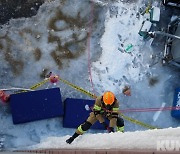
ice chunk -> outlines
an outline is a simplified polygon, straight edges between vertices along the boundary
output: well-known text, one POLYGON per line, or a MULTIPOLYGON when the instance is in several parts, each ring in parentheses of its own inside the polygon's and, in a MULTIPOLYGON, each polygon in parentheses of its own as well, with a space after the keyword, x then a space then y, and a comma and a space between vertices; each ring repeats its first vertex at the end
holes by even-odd
POLYGON ((157 7, 153 7, 151 10, 150 17, 150 21, 153 22, 159 22, 160 18, 160 8, 157 7))

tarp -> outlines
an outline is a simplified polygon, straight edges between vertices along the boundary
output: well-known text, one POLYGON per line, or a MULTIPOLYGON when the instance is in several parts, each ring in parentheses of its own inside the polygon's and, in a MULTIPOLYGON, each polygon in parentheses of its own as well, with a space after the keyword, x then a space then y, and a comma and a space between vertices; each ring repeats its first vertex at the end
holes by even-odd
MULTIPOLYGON (((91 111, 86 109, 85 106, 93 107, 95 100, 76 99, 74 98, 67 98, 64 102, 64 114, 63 123, 63 127, 72 128, 76 128, 85 121, 88 117, 91 111)), ((104 129, 104 128, 98 121, 90 128, 95 129, 104 129)))
POLYGON ((12 115, 13 122, 14 124, 18 124, 28 122, 44 119, 62 116, 63 114, 63 107, 61 97, 60 89, 58 88, 52 88, 54 89, 49 89, 34 91, 20 93, 16 94, 12 94, 10 97, 10 103, 12 115))

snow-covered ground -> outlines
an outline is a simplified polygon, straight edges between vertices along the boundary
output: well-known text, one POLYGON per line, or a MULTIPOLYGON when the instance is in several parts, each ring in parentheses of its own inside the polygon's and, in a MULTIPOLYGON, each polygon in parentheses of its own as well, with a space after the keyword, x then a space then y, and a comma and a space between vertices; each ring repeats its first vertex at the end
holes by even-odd
MULTIPOLYGON (((151 41, 143 41, 138 34, 143 18, 140 14, 138 18, 137 13, 142 6, 143 8, 146 1, 142 0, 127 1, 89 0, 57 0, 53 1, 48 1, 41 6, 37 15, 30 18, 12 19, 9 24, 2 26, 0 33, 0 88, 17 87, 22 87, 27 88, 36 83, 43 80, 45 74, 51 71, 59 75, 62 79, 66 79, 70 82, 98 95, 102 94, 105 90, 110 90, 114 92, 119 100, 121 109, 140 108, 157 108, 163 106, 168 107, 172 106, 173 96, 175 88, 180 87, 180 83, 179 72, 169 67, 162 67, 159 56, 152 59, 152 55, 161 55, 163 48, 163 42, 158 42, 155 47, 150 45, 151 41), (129 97, 122 94, 122 90, 125 85, 131 86, 132 96, 129 97), (128 52, 123 52, 129 45, 133 47, 128 52)), ((10 110, 8 106, 1 103, 0 108, 0 137, 3 141, 4 145, 4 149, 26 148, 32 145, 37 145, 34 147, 71 147, 65 144, 65 140, 73 133, 75 129, 62 128, 62 119, 57 118, 45 120, 18 125, 13 125, 10 110)), ((94 148, 100 138, 103 140, 102 145, 98 143, 100 149, 103 146, 112 147, 108 143, 109 137, 114 143, 114 147, 139 148, 143 147, 137 144, 130 144, 139 139, 144 144, 144 148, 149 144, 149 148, 155 148, 155 144, 159 137, 163 136, 163 139, 176 139, 176 132, 178 134, 179 128, 144 132, 139 130, 145 130, 147 129, 127 121, 125 121, 125 131, 128 133, 101 134, 97 131, 90 130, 89 132, 96 134, 88 134, 81 137, 71 146, 76 147, 81 147, 80 144, 88 140, 90 145, 86 144, 82 147, 94 148), (121 138, 123 142, 119 144, 121 138)), ((162 128, 175 127, 179 127, 179 121, 171 117, 170 111, 164 111, 159 114, 155 112, 131 112, 125 113, 125 115, 162 128)), ((89 99, 89 97, 61 83, 57 83, 61 90, 63 100, 68 97, 89 99)), ((38 89, 47 88, 47 83, 38 89)), ((153 5, 160 5, 158 2, 153 5)))
POLYGON ((88 148, 97 149, 111 149, 109 148, 116 149, 146 149, 166 151, 171 150, 167 148, 172 148, 171 151, 179 150, 180 146, 180 141, 179 137, 180 133, 179 130, 180 128, 167 128, 169 129, 155 130, 140 131, 121 133, 117 133, 119 132, 107 134, 103 133, 93 134, 87 134, 78 138, 78 139, 73 142, 73 144, 69 145, 68 145, 63 141, 70 136, 56 137, 49 137, 46 139, 41 143, 31 148, 61 148, 81 148, 90 149, 88 148))

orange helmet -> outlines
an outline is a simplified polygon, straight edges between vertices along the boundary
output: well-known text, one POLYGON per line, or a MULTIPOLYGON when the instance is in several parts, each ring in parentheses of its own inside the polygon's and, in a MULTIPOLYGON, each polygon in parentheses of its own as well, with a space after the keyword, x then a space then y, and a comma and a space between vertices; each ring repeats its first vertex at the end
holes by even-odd
POLYGON ((108 91, 104 93, 103 96, 103 101, 105 104, 106 105, 112 105, 115 100, 115 96, 112 92, 108 91))

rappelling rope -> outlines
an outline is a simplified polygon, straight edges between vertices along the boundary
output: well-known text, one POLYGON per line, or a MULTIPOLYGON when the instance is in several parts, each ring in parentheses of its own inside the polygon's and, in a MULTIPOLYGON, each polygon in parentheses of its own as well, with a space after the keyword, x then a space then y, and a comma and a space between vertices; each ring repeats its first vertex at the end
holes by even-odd
POLYGON ((180 107, 178 106, 174 107, 167 107, 153 108, 136 108, 132 109, 134 108, 130 109, 126 109, 120 110, 121 113, 132 112, 148 112, 163 111, 167 111, 176 110, 180 110, 180 107))
POLYGON ((0 90, 7 91, 16 90, 20 90, 31 91, 35 91, 31 89, 21 88, 12 87, 10 88, 0 89, 0 90))
POLYGON ((94 4, 92 1, 91 4, 90 16, 88 30, 89 28, 88 35, 87 45, 88 51, 88 68, 89 78, 91 85, 93 94, 95 94, 95 91, 93 82, 92 78, 91 65, 91 57, 90 53, 91 49, 90 46, 91 48, 91 41, 92 27, 94 12, 94 4))
MULTIPOLYGON (((44 81, 38 82, 38 83, 34 85, 29 88, 31 90, 34 90, 38 88, 48 82, 49 82, 49 78, 47 79, 42 80, 44 81)), ((16 92, 17 93, 26 92, 30 90, 20 90, 22 91, 16 92)))

